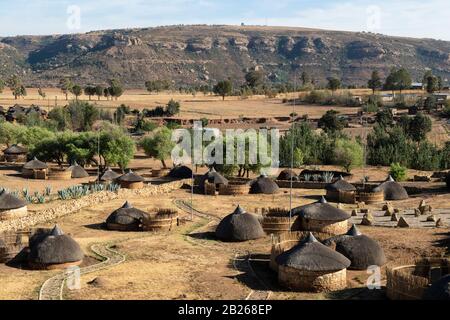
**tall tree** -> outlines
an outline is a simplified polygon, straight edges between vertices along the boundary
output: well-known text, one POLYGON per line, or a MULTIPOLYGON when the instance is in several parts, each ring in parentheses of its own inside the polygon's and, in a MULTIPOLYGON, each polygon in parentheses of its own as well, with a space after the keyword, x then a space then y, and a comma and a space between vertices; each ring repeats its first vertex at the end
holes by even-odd
POLYGON ((247 86, 253 89, 257 88, 263 85, 264 83, 264 78, 265 76, 263 71, 259 70, 250 70, 245 76, 245 78, 247 86))
POLYGON ((402 91, 410 88, 412 83, 412 81, 410 73, 404 68, 397 69, 393 68, 390 73, 386 79, 384 86, 385 90, 393 90, 391 91, 399 90, 401 95, 402 91))
POLYGON ((81 87, 82 86, 76 85, 74 85, 71 90, 71 91, 75 96, 75 98, 78 102, 78 97, 82 95, 83 91, 81 87))
POLYGON ((8 86, 14 96, 15 100, 23 96, 26 96, 27 94, 25 86, 22 84, 22 80, 16 75, 14 75, 10 77, 8 81, 8 86))
POLYGON ((168 168, 167 167, 165 160, 170 158, 172 150, 175 146, 175 143, 171 139, 172 135, 172 131, 166 127, 161 127, 158 131, 154 133, 150 136, 143 138, 140 143, 146 154, 147 155, 156 159, 160 160, 164 168, 168 168))
POLYGON ((374 95, 376 90, 381 88, 382 86, 382 82, 380 77, 378 71, 374 70, 372 73, 371 78, 368 82, 368 87, 371 88, 374 95))
POLYGON ((86 86, 84 89, 84 94, 88 96, 89 97, 89 101, 91 101, 91 97, 96 94, 96 88, 93 86, 86 86))
POLYGON ((97 96, 98 100, 100 100, 104 93, 104 88, 102 86, 98 85, 96 86, 95 87, 95 95, 97 96))
POLYGON ((117 79, 111 79, 110 82, 110 86, 108 89, 111 97, 115 98, 116 100, 123 94, 124 90, 119 80, 117 79))
POLYGON ((215 94, 220 95, 225 101, 225 97, 231 94, 233 90, 233 86, 230 80, 222 80, 224 81, 220 81, 214 86, 213 91, 215 94))
POLYGON ((66 102, 68 99, 68 95, 71 91, 74 85, 70 79, 68 78, 61 78, 60 81, 59 85, 61 90, 65 96, 66 98, 66 102))
POLYGON ((4 89, 5 85, 4 81, 1 79, 0 80, 0 93, 2 93, 4 89))
POLYGON ((327 88, 333 92, 333 93, 341 87, 341 81, 337 78, 333 77, 329 77, 328 80, 327 88))

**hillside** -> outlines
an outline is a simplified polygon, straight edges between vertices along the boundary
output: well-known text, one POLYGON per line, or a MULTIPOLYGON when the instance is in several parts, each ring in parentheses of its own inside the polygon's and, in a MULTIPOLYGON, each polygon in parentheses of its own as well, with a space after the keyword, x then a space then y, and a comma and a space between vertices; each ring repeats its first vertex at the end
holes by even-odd
POLYGON ((331 75, 341 77, 346 84, 365 84, 373 69, 379 69, 383 75, 393 66, 403 66, 409 69, 415 79, 419 80, 428 67, 445 79, 450 77, 450 42, 428 39, 419 39, 392 37, 375 34, 317 30, 300 28, 271 27, 199 26, 172 26, 155 28, 97 31, 84 34, 49 36, 24 36, 0 38, 0 76, 5 77, 13 73, 21 74, 28 86, 55 86, 61 77, 68 76, 80 84, 101 83, 113 77, 119 77, 127 87, 142 87, 145 80, 160 79, 170 79, 178 84, 211 83, 227 77, 242 81, 246 69, 256 66, 262 67, 272 82, 292 80, 296 73, 305 70, 319 83, 331 75))

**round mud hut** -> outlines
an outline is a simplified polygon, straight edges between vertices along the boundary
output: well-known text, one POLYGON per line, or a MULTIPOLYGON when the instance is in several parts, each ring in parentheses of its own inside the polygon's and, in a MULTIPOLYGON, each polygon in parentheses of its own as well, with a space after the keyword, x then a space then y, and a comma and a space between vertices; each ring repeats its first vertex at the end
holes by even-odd
POLYGON ((210 195, 215 195, 216 191, 220 190, 220 186, 223 185, 228 185, 228 180, 214 169, 215 168, 211 168, 206 174, 202 176, 199 182, 200 188, 203 193, 210 195))
POLYGON ((185 166, 176 166, 169 172, 168 177, 175 179, 191 179, 193 174, 192 170, 189 167, 185 166))
POLYGON ((24 178, 35 179, 47 179, 48 168, 47 164, 41 161, 40 161, 35 157, 34 159, 28 162, 23 166, 22 171, 22 175, 24 178))
POLYGON ((388 180, 380 185, 376 188, 373 190, 376 192, 382 191, 384 195, 384 199, 387 200, 404 200, 409 198, 408 194, 404 187, 402 186, 393 179, 392 176, 389 176, 388 180))
POLYGON ((3 190, 0 194, 0 221, 10 220, 26 216, 27 214, 27 203, 24 201, 11 194, 10 194, 3 190))
POLYGON ((114 211, 106 220, 106 227, 108 230, 121 231, 143 231, 143 221, 148 215, 147 213, 134 207, 127 201, 122 207, 114 211))
POLYGON ((89 175, 85 169, 76 162, 74 162, 74 164, 67 169, 71 172, 71 178, 76 178, 74 179, 83 178, 89 177, 89 175))
POLYGON ((356 192, 357 190, 355 186, 344 180, 344 179, 341 175, 338 180, 330 185, 326 186, 326 199, 329 201, 344 203, 354 204, 356 201, 356 192))
POLYGON ((28 150, 24 147, 14 144, 3 151, 5 161, 8 162, 24 162, 27 160, 27 156, 28 150))
POLYGON ((127 174, 123 175, 117 179, 121 187, 121 188, 128 189, 140 189, 144 187, 144 183, 145 179, 142 177, 136 174, 131 170, 127 173, 127 174))
POLYGON ((238 206, 233 213, 223 218, 217 227, 215 233, 217 238, 223 241, 235 242, 239 242, 257 239, 264 237, 265 235, 264 231, 258 218, 255 214, 247 213, 242 207, 238 206))
POLYGON ((108 167, 99 178, 99 181, 107 183, 109 183, 113 182, 120 177, 120 174, 119 174, 115 172, 109 167, 108 167))
POLYGON ((279 186, 276 184, 277 183, 265 175, 261 175, 261 176, 254 180, 250 183, 250 193, 255 194, 276 194, 280 191, 279 186))
POLYGON ((30 238, 30 245, 29 262, 30 266, 36 269, 45 269, 49 270, 56 269, 64 269, 71 266, 77 266, 81 264, 84 257, 84 254, 77 242, 67 235, 56 225, 50 232, 39 233, 30 238))
POLYGON ((230 182, 226 185, 219 185, 219 195, 234 196, 242 195, 246 195, 249 194, 250 190, 250 184, 246 182, 238 181, 228 181, 230 182))
POLYGON ((278 176, 277 180, 286 181, 297 181, 299 180, 298 177, 294 171, 290 169, 284 169, 286 170, 282 170, 278 176))
POLYGON ((300 220, 299 225, 300 230, 305 231, 315 231, 335 235, 339 235, 347 232, 348 228, 348 220, 351 218, 350 214, 342 210, 331 205, 323 197, 318 202, 299 207, 293 209, 293 215, 298 215, 300 220))
POLYGON ((168 209, 163 209, 161 208, 156 210, 156 212, 152 212, 145 216, 143 220, 143 231, 151 231, 155 232, 160 231, 172 231, 178 224, 178 219, 179 215, 176 210, 168 209))
POLYGON ((383 250, 378 242, 362 234, 354 224, 349 231, 345 234, 325 240, 324 244, 328 246, 335 246, 335 250, 345 256, 351 261, 351 266, 348 268, 355 270, 364 270, 371 266, 375 265, 380 267, 386 264, 386 258, 383 250))
POLYGON ((351 263, 346 257, 322 244, 310 233, 307 238, 299 244, 279 255, 276 259, 278 266, 278 280, 281 285, 295 291, 322 292, 342 290, 346 288, 346 271, 351 263))

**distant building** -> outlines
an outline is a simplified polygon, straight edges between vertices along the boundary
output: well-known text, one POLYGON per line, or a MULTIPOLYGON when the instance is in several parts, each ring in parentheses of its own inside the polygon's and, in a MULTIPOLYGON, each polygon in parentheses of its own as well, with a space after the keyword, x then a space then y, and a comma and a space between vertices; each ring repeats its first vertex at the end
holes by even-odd
POLYGON ((419 82, 416 82, 411 84, 411 89, 414 90, 424 90, 425 87, 423 83, 419 82))
POLYGON ((443 107, 446 103, 450 96, 450 93, 435 92, 437 93, 433 93, 433 95, 436 99, 437 107, 439 108, 443 107))

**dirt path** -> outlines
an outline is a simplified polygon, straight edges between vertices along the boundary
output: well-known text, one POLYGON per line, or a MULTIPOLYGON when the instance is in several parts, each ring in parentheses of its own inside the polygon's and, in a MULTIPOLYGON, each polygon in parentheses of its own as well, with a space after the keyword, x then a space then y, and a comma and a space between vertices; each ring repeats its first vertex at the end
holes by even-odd
MULTIPOLYGON (((187 241, 192 243, 198 245, 211 249, 225 250, 232 254, 233 254, 232 263, 235 270, 243 273, 245 277, 245 284, 248 285, 256 289, 251 289, 250 293, 245 298, 245 300, 268 300, 272 292, 268 288, 264 282, 259 277, 254 270, 251 264, 252 258, 252 254, 249 252, 239 252, 241 251, 216 246, 209 243, 206 243, 195 238, 187 237, 187 241)), ((187 213, 202 218, 210 220, 206 226, 214 222, 220 221, 220 217, 208 213, 202 212, 194 208, 184 200, 176 199, 173 202, 175 206, 187 213)), ((205 226, 202 226, 190 232, 191 235, 200 228, 205 226)))
MULTIPOLYGON (((82 268, 80 270, 80 275, 82 275, 98 271, 115 266, 124 262, 126 260, 126 256, 112 249, 113 245, 109 243, 103 243, 101 244, 93 244, 90 248, 94 253, 104 259, 102 262, 82 268)), ((42 286, 39 293, 39 300, 63 300, 63 296, 64 286, 67 279, 68 275, 64 272, 46 280, 42 286)))

